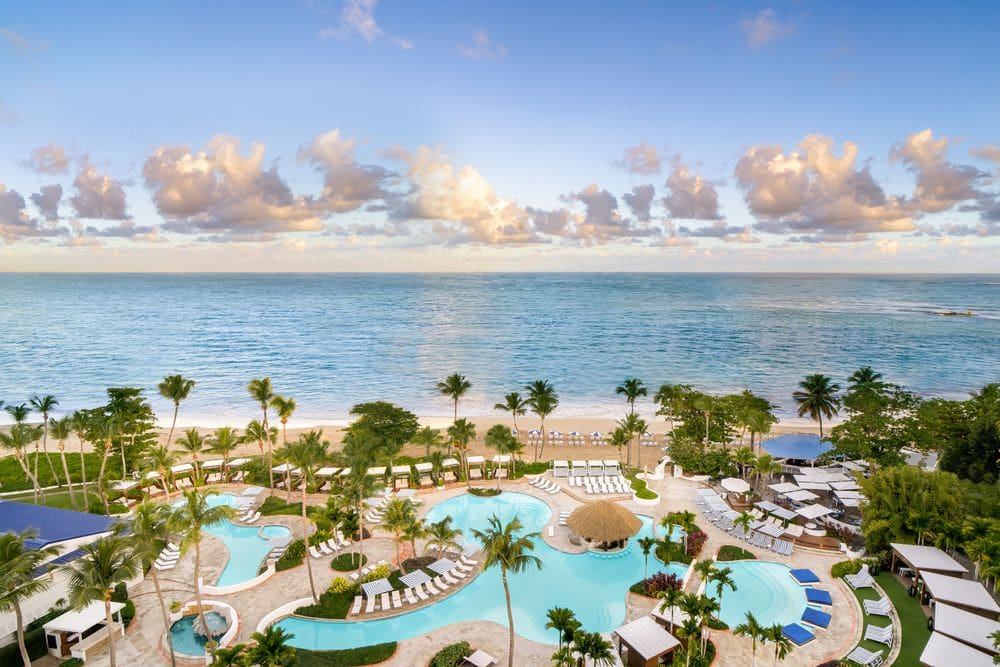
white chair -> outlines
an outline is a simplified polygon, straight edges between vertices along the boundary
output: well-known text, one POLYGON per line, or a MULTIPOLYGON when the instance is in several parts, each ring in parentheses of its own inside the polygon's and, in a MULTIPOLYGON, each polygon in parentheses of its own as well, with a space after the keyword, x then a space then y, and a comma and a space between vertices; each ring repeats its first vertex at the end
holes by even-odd
POLYGON ((365 609, 365 613, 371 613, 375 610, 376 598, 373 596, 369 596, 367 599, 367 603, 365 609))
POLYGON ((308 550, 312 558, 316 559, 321 558, 323 554, 318 551, 316 547, 312 546, 308 546, 308 550))
POLYGON ((352 615, 356 615, 360 612, 363 602, 363 598, 360 594, 354 597, 353 606, 351 612, 352 615))
POLYGON ((407 588, 403 590, 406 601, 412 605, 417 603, 418 601, 414 594, 414 588, 407 588))
POLYGON ((401 597, 399 591, 392 591, 391 595, 392 607, 394 608, 398 608, 402 607, 402 602, 401 597))

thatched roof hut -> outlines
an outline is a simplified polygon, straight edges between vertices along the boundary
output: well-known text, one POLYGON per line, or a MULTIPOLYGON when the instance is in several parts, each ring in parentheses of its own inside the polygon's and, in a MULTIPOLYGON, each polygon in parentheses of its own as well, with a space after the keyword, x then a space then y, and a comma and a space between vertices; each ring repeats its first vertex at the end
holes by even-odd
POLYGON ((583 505, 572 512, 567 520, 567 525, 579 536, 593 541, 607 543, 623 541, 635 535, 642 526, 642 521, 630 511, 614 502, 607 500, 600 500, 583 505))

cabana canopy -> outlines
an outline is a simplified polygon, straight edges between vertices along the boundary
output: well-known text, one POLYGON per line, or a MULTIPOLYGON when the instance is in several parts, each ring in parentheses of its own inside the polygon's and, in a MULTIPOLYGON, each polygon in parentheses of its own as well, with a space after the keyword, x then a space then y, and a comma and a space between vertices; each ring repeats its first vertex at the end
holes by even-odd
POLYGON ((800 490, 800 488, 797 484, 790 482, 784 482, 776 484, 770 485, 769 484, 769 488, 779 494, 782 494, 795 491, 800 490))
POLYGON ((189 463, 182 463, 184 464, 173 465, 170 470, 173 474, 177 474, 192 471, 194 467, 189 463))
MULTIPOLYGON (((104 603, 95 601, 78 611, 69 611, 51 620, 43 625, 43 629, 48 633, 64 632, 69 633, 81 633, 98 624, 106 623, 104 603)), ((110 604, 112 615, 118 614, 125 604, 112 601, 110 604)))
POLYGON ((408 477, 410 474, 410 466, 406 465, 401 465, 397 466, 392 466, 391 472, 394 477, 408 477))
POLYGON ((457 467, 459 466, 459 461, 454 458, 445 458, 441 464, 442 468, 446 468, 457 467))
POLYGON ((316 472, 316 476, 321 477, 332 477, 336 475, 339 469, 334 467, 327 467, 329 466, 320 468, 316 472))
POLYGON ((963 642, 990 652, 994 651, 994 645, 990 635, 1000 629, 1000 622, 962 610, 947 604, 935 604, 934 615, 934 630, 938 632, 963 642))
POLYGON ((469 465, 481 465, 485 463, 485 458, 481 455, 475 455, 471 456, 468 456, 466 460, 469 465))
POLYGON ((206 461, 201 464, 202 469, 217 469, 222 467, 224 462, 222 459, 212 460, 206 461))
POLYGON ((784 493, 783 495, 787 498, 795 502, 804 502, 817 499, 820 497, 813 492, 803 489, 784 493))
POLYGON ((639 618, 616 629, 614 633, 629 647, 630 651, 639 654, 646 661, 665 655, 679 646, 680 642, 662 626, 657 623, 654 619, 647 615, 639 618))
POLYGON ((943 602, 952 604, 959 607, 987 612, 994 615, 1000 614, 1000 607, 981 583, 956 577, 925 571, 921 575, 927 590, 932 598, 939 603, 943 602))
POLYGON ((809 461, 813 461, 832 449, 832 443, 827 440, 821 440, 818 435, 810 434, 786 434, 762 442, 759 446, 771 455, 777 458, 793 459, 809 461))
POLYGON ((294 466, 289 463, 284 463, 279 465, 272 468, 272 472, 283 474, 287 472, 293 472, 294 466))
POLYGON ((602 500, 583 505, 572 512, 567 519, 567 524, 578 536, 601 542, 613 542, 630 538, 638 532, 642 526, 642 521, 630 511, 620 505, 607 500, 602 500))
POLYGON ((565 460, 554 460, 553 463, 553 467, 556 468, 563 468, 568 467, 569 463, 565 460))
POLYGON ((385 475, 386 471, 386 466, 373 466, 368 468, 366 475, 371 476, 380 477, 385 475))
POLYGON ((619 470, 619 462, 616 460, 603 460, 603 464, 606 469, 619 470))
POLYGON ((992 656, 944 635, 939 632, 933 632, 920 657, 920 663, 929 667, 952 667, 957 664, 966 667, 993 667, 992 656))
POLYGON ((721 480, 721 486, 727 491, 735 493, 745 493, 750 490, 750 486, 746 481, 739 478, 733 478, 725 478, 721 480))
POLYGON ((119 492, 125 492, 129 490, 138 486, 138 482, 131 480, 124 480, 113 483, 112 490, 119 492))
POLYGON ((511 462, 511 455, 495 455, 492 459, 492 464, 505 464, 511 462))
POLYGON ((429 462, 414 463, 414 467, 418 473, 429 473, 433 471, 433 464, 429 462))
POLYGON ((251 459, 247 458, 237 458, 229 462, 228 467, 231 468, 241 467, 246 464, 250 462, 251 459))
POLYGON ((816 519, 831 513, 835 510, 833 510, 820 504, 812 504, 796 509, 795 513, 807 519, 816 519))
POLYGON ((891 548, 896 556, 903 560, 912 568, 922 573, 926 571, 940 573, 962 574, 968 571, 967 569, 942 550, 936 547, 896 543, 890 543, 891 548))

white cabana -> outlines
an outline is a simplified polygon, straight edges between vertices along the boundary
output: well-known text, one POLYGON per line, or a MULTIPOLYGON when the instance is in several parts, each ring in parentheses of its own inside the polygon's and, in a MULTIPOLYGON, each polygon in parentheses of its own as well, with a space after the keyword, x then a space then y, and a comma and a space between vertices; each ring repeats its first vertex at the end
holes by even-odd
POLYGON ((171 467, 171 473, 175 475, 190 472, 193 470, 193 465, 190 463, 183 463, 171 467))
POLYGON ((893 562, 898 558, 906 562, 908 566, 921 573, 927 571, 936 573, 953 574, 960 575, 967 572, 967 569, 944 551, 934 546, 905 544, 901 543, 890 543, 890 547, 893 553, 893 562))
POLYGON ((352 467, 347 467, 340 471, 339 476, 343 478, 344 477, 346 477, 350 475, 352 471, 352 467))
POLYGON ((815 491, 829 491, 830 489, 829 484, 823 482, 804 481, 797 483, 801 489, 815 491))
POLYGON ((454 458, 450 457, 444 459, 441 464, 441 467, 444 469, 458 467, 460 462, 454 458))
POLYGON ((797 484, 790 482, 783 482, 781 483, 769 485, 769 488, 779 494, 784 494, 790 492, 796 491, 802 489, 797 484))
POLYGON ((979 582, 927 571, 922 571, 921 576, 928 594, 939 604, 943 602, 973 612, 990 614, 995 618, 1000 612, 1000 607, 983 585, 979 582))
POLYGON ((860 507, 861 499, 857 498, 839 498, 838 501, 846 508, 855 508, 860 507))
POLYGON ((294 466, 289 463, 284 463, 276 466, 272 467, 272 472, 284 475, 286 473, 291 473, 295 472, 294 466))
POLYGON ((813 520, 825 516, 834 512, 835 511, 821 504, 811 504, 795 509, 795 513, 807 519, 813 520))
POLYGON ((572 465, 571 472, 572 476, 588 476, 588 466, 586 460, 573 460, 571 464, 572 465))
POLYGON ((795 502, 805 502, 818 499, 818 495, 810 491, 803 489, 784 493, 783 496, 795 502))
MULTIPOLYGON (((69 654, 82 660, 86 660, 88 650, 99 646, 108 633, 104 603, 95 601, 80 610, 66 612, 44 624, 43 629, 45 633, 49 655, 64 659, 64 648, 69 648, 69 654), (102 627, 86 637, 79 636, 97 625, 102 627)), ((121 622, 121 611, 126 604, 112 601, 110 605, 115 631, 124 636, 124 628, 121 622)))
POLYGON ((929 667, 953 667, 958 664, 964 667, 993 667, 992 656, 938 632, 933 632, 920 657, 920 663, 929 667))
POLYGON ((829 482, 829 485, 832 489, 837 490, 859 490, 860 488, 856 481, 829 482))
POLYGON ((318 477, 332 478, 337 474, 339 470, 338 468, 326 466, 327 467, 322 467, 316 471, 315 475, 318 477))
POLYGON ((587 462, 588 475, 593 476, 604 476, 604 465, 603 460, 591 460, 587 462))
POLYGON ((570 473, 568 460, 553 460, 553 477, 568 477, 570 473))
POLYGON ((408 477, 411 473, 410 466, 406 465, 396 465, 391 468, 391 473, 393 477, 408 477))
POLYGON ((621 642, 627 646, 630 653, 634 653, 641 656, 643 662, 651 661, 669 653, 679 646, 680 642, 662 626, 649 615, 641 617, 614 630, 612 634, 617 636, 621 642))
POLYGON ((241 467, 245 465, 252 460, 248 458, 236 458, 238 459, 231 460, 228 465, 229 468, 236 468, 241 467))
POLYGON ((496 466, 509 464, 511 460, 511 455, 496 455, 491 459, 491 463, 496 466))
POLYGON ((467 464, 471 466, 475 465, 482 466, 485 462, 485 456, 480 455, 467 456, 467 464))
POLYGON ((159 479, 161 475, 160 475, 159 471, 147 471, 143 477, 144 481, 159 479))
POLYGON ((384 466, 373 466, 368 468, 366 472, 366 476, 380 477, 384 477, 386 473, 387 468, 384 466))
POLYGON ((992 619, 965 611, 947 604, 941 603, 935 605, 933 613, 934 623, 933 627, 935 631, 989 652, 994 651, 994 645, 990 635, 1000 630, 1000 623, 992 619))
POLYGON ((720 483, 723 489, 729 492, 741 494, 746 493, 750 490, 750 485, 743 479, 730 477, 722 479, 720 483))
POLYGON ((111 487, 113 491, 124 493, 138 486, 139 482, 132 480, 122 480, 114 483, 111 487))
POLYGON ((223 459, 207 460, 199 465, 203 470, 208 469, 218 469, 222 468, 224 462, 223 459))
POLYGON ((433 464, 429 462, 422 462, 414 464, 414 467, 418 473, 423 474, 430 474, 433 470, 433 464))
POLYGON ((618 460, 604 460, 603 463, 605 476, 618 476, 620 472, 620 468, 618 460))

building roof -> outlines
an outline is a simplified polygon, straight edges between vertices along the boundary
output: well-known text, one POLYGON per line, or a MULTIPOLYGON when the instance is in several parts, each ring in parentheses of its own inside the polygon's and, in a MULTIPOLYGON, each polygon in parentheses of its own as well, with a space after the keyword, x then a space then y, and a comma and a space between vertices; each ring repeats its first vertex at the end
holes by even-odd
POLYGON ((644 616, 618 628, 613 632, 628 645, 631 650, 639 654, 643 659, 648 660, 665 654, 677 647, 680 643, 676 638, 649 616, 644 616))
POLYGON ((30 528, 38 530, 38 537, 27 542, 28 548, 39 548, 50 544, 109 532, 115 521, 108 517, 98 515, 10 501, 0 501, 0 532, 12 532, 19 533, 30 528))
POLYGON ((760 447, 776 458, 782 458, 812 461, 833 448, 829 440, 821 440, 818 435, 810 434, 786 434, 762 442, 760 447))
POLYGON ((918 570, 927 570, 944 572, 965 573, 967 569, 942 550, 936 547, 896 543, 890 543, 891 548, 912 567, 918 570))
POLYGON ((932 667, 952 667, 957 664, 966 667, 992 667, 993 663, 991 655, 978 650, 935 631, 931 635, 920 658, 920 663, 932 667))
MULTIPOLYGON (((80 633, 98 624, 106 621, 104 603, 95 601, 80 610, 66 612, 44 624, 43 627, 46 632, 57 632, 80 633)), ((112 601, 110 605, 112 614, 118 613, 125 605, 119 602, 112 601)))
POLYGON ((934 630, 966 643, 983 649, 992 653, 994 645, 989 635, 1000 630, 1000 625, 997 621, 962 610, 947 604, 940 603, 935 605, 934 616, 934 630))
POLYGON ((990 612, 996 614, 1000 613, 1000 607, 981 583, 956 577, 924 571, 921 575, 931 596, 939 603, 944 602, 990 612))

